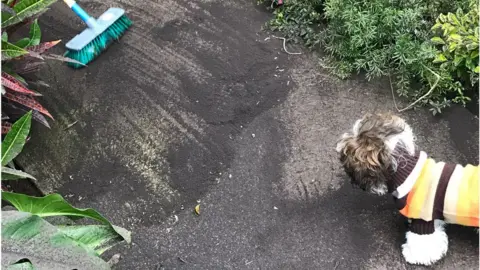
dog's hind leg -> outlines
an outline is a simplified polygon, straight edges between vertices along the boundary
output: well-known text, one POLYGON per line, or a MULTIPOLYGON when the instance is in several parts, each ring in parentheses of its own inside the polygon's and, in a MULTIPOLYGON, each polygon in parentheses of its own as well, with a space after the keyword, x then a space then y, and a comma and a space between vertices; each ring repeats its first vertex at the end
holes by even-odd
MULTIPOLYGON (((444 228, 444 222, 439 220, 435 220, 434 224, 431 224, 427 222, 417 220, 413 220, 411 225, 417 225, 414 223, 421 223, 424 225, 435 225, 432 233, 425 234, 421 234, 417 231, 413 230, 406 233, 406 243, 402 245, 402 253, 406 261, 412 264, 427 265, 431 265, 444 257, 448 249, 448 238, 444 228)), ((415 227, 411 228, 415 230, 415 227)))

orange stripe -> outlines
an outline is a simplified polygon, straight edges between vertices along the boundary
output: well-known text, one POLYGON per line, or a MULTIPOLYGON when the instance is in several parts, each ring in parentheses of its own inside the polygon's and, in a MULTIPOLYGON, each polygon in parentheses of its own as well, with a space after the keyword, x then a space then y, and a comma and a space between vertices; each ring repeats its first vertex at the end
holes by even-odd
POLYGON ((416 190, 415 186, 414 186, 407 196, 407 201, 405 207, 399 212, 406 217, 410 217, 409 214, 409 204, 410 206, 412 201, 416 190))
POLYGON ((435 161, 431 159, 427 159, 422 169, 421 173, 416 182, 414 186, 415 190, 415 194, 412 198, 409 209, 409 218, 422 218, 427 221, 431 220, 431 216, 429 217, 421 217, 422 210, 425 206, 427 195, 430 190, 429 189, 431 181, 430 177, 435 166, 435 161))
POLYGON ((472 165, 468 165, 464 167, 464 171, 458 191, 457 195, 458 197, 456 213, 457 217, 457 221, 459 224, 468 226, 470 225, 471 217, 475 217, 477 215, 472 215, 472 203, 471 197, 473 192, 472 188, 473 186, 472 180, 475 180, 473 176, 474 176, 476 169, 472 165))
POLYGON ((470 226, 474 226, 478 227, 479 225, 479 189, 478 191, 479 185, 479 172, 478 167, 475 167, 474 171, 471 177, 470 178, 470 183, 471 185, 469 194, 470 204, 470 226))

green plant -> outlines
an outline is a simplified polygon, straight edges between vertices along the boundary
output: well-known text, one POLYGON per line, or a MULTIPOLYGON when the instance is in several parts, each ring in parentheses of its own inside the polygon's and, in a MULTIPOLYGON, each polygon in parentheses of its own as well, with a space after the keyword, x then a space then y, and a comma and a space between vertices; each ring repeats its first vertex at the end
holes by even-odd
POLYGON ((437 17, 436 23, 431 29, 438 34, 430 40, 434 43, 439 45, 440 49, 436 51, 435 63, 441 63, 440 67, 445 69, 452 74, 452 76, 458 80, 466 82, 473 86, 478 80, 478 74, 480 70, 479 61, 479 21, 478 6, 476 1, 471 1, 469 10, 466 14, 462 9, 457 9, 456 13, 441 14, 437 17))
MULTIPOLYGON (((42 197, 34 197, 2 190, 2 199, 12 204, 19 211, 2 211, 2 267, 8 269, 32 269, 36 267, 44 269, 109 269, 110 265, 98 257, 105 251, 122 241, 131 242, 130 232, 120 227, 113 225, 94 209, 79 209, 72 206, 58 194, 52 194, 42 197), (87 218, 99 222, 99 225, 71 225, 72 221, 80 218, 87 218), (53 224, 49 218, 59 216, 73 218, 67 222, 58 221, 53 224)), ((14 123, 2 143, 1 163, 2 167, 2 180, 15 180, 34 177, 19 170, 6 167, 23 149, 31 126, 32 112, 28 113, 14 123)))
MULTIPOLYGON (((444 5, 444 1, 431 2, 422 0, 399 1, 376 0, 372 1, 328 0, 325 7, 325 15, 327 22, 324 44, 326 49, 334 59, 333 63, 337 73, 344 77, 355 71, 364 71, 368 79, 386 75, 392 77, 398 94, 415 101, 415 105, 429 105, 434 113, 439 112, 453 102, 463 104, 470 99, 462 93, 463 85, 452 77, 450 73, 434 63, 436 50, 430 40, 432 33, 430 29, 434 24, 432 10, 440 11, 445 7, 451 8, 451 5, 444 5)), ((458 6, 463 5, 462 1, 457 1, 458 6)))
MULTIPOLYGON (((286 39, 292 40, 297 43, 303 42, 308 48, 313 48, 320 43, 320 36, 318 30, 320 26, 321 16, 320 12, 321 8, 321 1, 317 0, 288 0, 281 6, 273 11, 275 17, 267 23, 268 28, 275 31, 280 31, 284 34, 286 39)), ((271 1, 265 1, 269 3, 271 1)))
POLYGON ((63 61, 76 62, 75 60, 47 52, 53 47, 60 42, 60 40, 41 43, 41 30, 37 19, 39 15, 46 11, 48 7, 57 0, 21 0, 23 1, 2 0, 2 11, 1 26, 2 30, 1 39, 2 72, 1 76, 2 90, 2 134, 6 134, 11 126, 11 116, 24 114, 29 110, 33 110, 32 114, 33 118, 47 127, 50 127, 45 117, 46 116, 53 119, 52 115, 37 101, 36 97, 42 95, 29 88, 29 85, 46 85, 42 80, 28 80, 25 75, 37 71, 44 63, 45 59, 50 59, 63 61), (9 40, 9 37, 21 27, 30 24, 29 36, 15 41, 9 40))
MULTIPOLYGON (((464 104, 469 101, 469 97, 464 95, 464 90, 468 87, 466 82, 455 75, 460 72, 456 65, 441 65, 435 60, 438 51, 431 39, 434 35, 431 29, 440 13, 460 9, 477 10, 468 4, 470 0, 451 1, 443 0, 359 0, 326 0, 322 3, 314 0, 287 0, 284 5, 273 12, 275 16, 268 24, 272 30, 280 30, 288 39, 296 41, 300 40, 310 47, 320 44, 327 54, 328 65, 337 76, 345 78, 355 72, 364 72, 368 80, 387 75, 393 82, 392 87, 399 95, 414 101, 403 110, 419 105, 428 105, 435 114, 452 103, 464 104)), ((471 77, 469 81, 475 81, 476 77, 471 77)), ((475 54, 471 54, 472 63, 475 54)))

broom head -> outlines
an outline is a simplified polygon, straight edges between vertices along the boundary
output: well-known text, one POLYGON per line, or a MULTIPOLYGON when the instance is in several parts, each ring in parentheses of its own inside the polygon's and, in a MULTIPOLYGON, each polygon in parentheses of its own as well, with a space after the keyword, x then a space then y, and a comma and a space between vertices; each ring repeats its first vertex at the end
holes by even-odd
POLYGON ((118 40, 132 24, 132 23, 125 14, 125 10, 118 8, 110 8, 96 20, 97 24, 96 28, 88 28, 75 37, 66 44, 67 50, 65 56, 84 64, 83 66, 77 63, 69 62, 68 65, 74 68, 80 68, 92 61, 106 49, 114 40, 118 40))

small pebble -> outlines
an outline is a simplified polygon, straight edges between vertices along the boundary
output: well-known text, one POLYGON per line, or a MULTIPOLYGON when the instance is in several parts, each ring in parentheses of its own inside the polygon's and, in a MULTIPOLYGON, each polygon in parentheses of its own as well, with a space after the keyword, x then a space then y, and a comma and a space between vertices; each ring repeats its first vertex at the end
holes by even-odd
POLYGON ((273 206, 274 210, 278 210, 278 209, 275 205, 274 208, 273 206))
POLYGON ((252 134, 252 137, 255 138, 255 134, 252 134))

